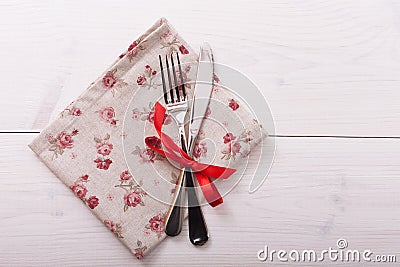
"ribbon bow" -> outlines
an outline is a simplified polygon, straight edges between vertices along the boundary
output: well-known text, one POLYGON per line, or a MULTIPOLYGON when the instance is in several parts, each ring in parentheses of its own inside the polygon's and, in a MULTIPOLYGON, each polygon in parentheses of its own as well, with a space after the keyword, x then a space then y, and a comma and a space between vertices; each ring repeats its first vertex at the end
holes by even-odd
POLYGON ((158 101, 155 106, 154 115, 154 126, 159 136, 159 137, 154 136, 146 137, 145 142, 149 148, 175 162, 182 168, 191 168, 200 186, 204 196, 208 203, 213 207, 223 203, 223 199, 215 186, 212 182, 211 178, 221 178, 225 179, 231 176, 236 170, 231 168, 227 168, 219 166, 204 164, 196 161, 186 153, 166 134, 162 132, 163 121, 164 121, 166 110, 158 101), (161 143, 164 147, 164 151, 161 147, 161 143))

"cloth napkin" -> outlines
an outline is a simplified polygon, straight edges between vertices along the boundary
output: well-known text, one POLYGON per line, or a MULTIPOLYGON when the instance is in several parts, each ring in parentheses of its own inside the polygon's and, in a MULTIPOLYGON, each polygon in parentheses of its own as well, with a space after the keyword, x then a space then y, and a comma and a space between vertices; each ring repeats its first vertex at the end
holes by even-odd
MULTIPOLYGON (((159 70, 158 65, 158 54, 165 55, 175 51, 179 53, 182 63, 195 62, 198 58, 196 53, 178 34, 166 19, 162 18, 131 44, 107 70, 85 90, 83 94, 62 111, 56 119, 35 138, 29 146, 46 165, 119 240, 139 259, 148 253, 165 238, 164 229, 165 214, 170 206, 162 202, 167 202, 172 198, 174 185, 179 170, 174 168, 169 162, 144 146, 144 136, 153 134, 152 123, 152 106, 161 94, 159 84, 154 78, 159 70), (167 187, 160 185, 159 177, 171 180, 167 187), (155 166, 158 171, 158 175, 150 170, 155 166), (135 173, 147 174, 139 179, 135 173), (126 127, 122 124, 126 115, 126 127), (145 131, 139 130, 141 126, 145 131)), ((217 165, 233 167, 244 170, 252 147, 258 143, 263 136, 262 130, 249 109, 236 95, 220 86, 215 85, 207 117, 215 116, 215 120, 208 119, 204 121, 199 140, 194 148, 194 158, 217 165), (224 127, 215 128, 215 121, 219 121, 224 127)), ((233 176, 217 185, 223 195, 239 180, 240 174, 233 176)), ((196 69, 189 66, 183 69, 188 80, 196 78, 196 69)), ((188 95, 192 94, 193 86, 188 86, 188 95)), ((218 85, 219 79, 216 73, 215 81, 218 85)))

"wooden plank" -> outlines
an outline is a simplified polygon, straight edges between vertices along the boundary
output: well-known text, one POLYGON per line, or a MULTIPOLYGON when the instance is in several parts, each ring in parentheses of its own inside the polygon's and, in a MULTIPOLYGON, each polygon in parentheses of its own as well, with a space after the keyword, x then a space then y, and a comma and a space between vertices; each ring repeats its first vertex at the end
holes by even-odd
POLYGON ((1 117, 0 130, 41 130, 60 111, 83 91, 118 55, 135 38, 162 16, 167 17, 185 39, 195 47, 205 40, 212 44, 218 61, 238 69, 250 77, 264 93, 273 112, 278 135, 344 135, 367 136, 399 136, 400 124, 400 93, 399 27, 400 3, 392 1, 277 1, 264 1, 230 2, 205 0, 193 10, 187 3, 179 1, 152 1, 150 12, 127 1, 81 1, 77 4, 70 1, 42 1, 38 2, 5 0, 0 3, 0 32, 3 38, 0 44, 1 68, 3 76, 0 110, 1 117))
MULTIPOLYGON (((204 209, 212 238, 205 247, 195 248, 189 243, 186 224, 180 237, 167 239, 142 261, 146 264, 156 266, 165 265, 198 266, 219 265, 254 265, 258 263, 256 253, 266 245, 273 249, 313 249, 320 250, 335 246, 337 238, 346 238, 351 249, 370 249, 376 254, 400 254, 400 227, 399 200, 400 182, 398 175, 400 171, 399 158, 400 144, 398 140, 376 139, 300 138, 277 138, 277 148, 276 159, 266 183, 254 194, 247 194, 249 177, 245 177, 227 197, 222 207, 204 209)), ((128 251, 37 158, 26 146, 35 135, 14 135, 0 134, 0 186, 1 192, 0 211, 0 227, 2 231, 0 246, 0 261, 2 266, 52 266, 56 265, 75 266, 88 265, 95 266, 119 266, 138 263, 128 251)))

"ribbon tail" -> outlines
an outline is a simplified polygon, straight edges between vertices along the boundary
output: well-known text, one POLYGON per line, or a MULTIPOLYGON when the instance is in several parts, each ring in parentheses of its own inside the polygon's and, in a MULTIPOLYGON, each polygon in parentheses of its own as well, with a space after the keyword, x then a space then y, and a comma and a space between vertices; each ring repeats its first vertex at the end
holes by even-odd
POLYGON ((197 172, 199 173, 195 173, 196 178, 199 184, 205 198, 209 204, 213 207, 215 207, 223 203, 223 200, 220 194, 214 184, 207 176, 202 174, 203 173, 197 172))
POLYGON ((209 177, 216 178, 221 178, 226 179, 228 178, 236 172, 236 169, 225 167, 210 165, 206 165, 201 163, 195 162, 196 166, 195 167, 199 166, 200 168, 198 168, 203 174, 209 177), (203 168, 202 170, 201 168, 202 166, 203 168))

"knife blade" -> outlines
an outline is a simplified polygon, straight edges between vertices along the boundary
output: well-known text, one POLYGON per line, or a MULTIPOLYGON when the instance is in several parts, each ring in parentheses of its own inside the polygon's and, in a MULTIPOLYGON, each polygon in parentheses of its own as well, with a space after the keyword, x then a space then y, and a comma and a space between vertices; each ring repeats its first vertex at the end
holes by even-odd
POLYGON ((200 129, 209 104, 210 99, 213 86, 214 72, 214 61, 212 51, 210 46, 208 43, 204 43, 202 47, 201 46, 197 75, 191 109, 189 129, 188 148, 191 154, 194 147, 194 143, 196 139, 200 129))

